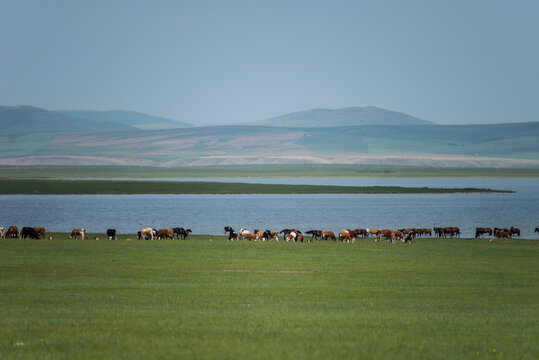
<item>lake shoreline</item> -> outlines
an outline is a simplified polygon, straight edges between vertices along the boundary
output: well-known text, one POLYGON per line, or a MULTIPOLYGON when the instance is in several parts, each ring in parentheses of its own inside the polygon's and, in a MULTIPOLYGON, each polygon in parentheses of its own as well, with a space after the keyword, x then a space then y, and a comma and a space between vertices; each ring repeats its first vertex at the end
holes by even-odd
POLYGON ((305 185, 213 182, 193 181, 182 181, 94 180, 12 179, 0 179, 0 195, 88 195, 129 194, 445 194, 498 193, 513 193, 513 190, 496 190, 488 188, 476 188, 472 187, 460 188, 403 187, 399 186, 347 186, 325 185, 305 185))

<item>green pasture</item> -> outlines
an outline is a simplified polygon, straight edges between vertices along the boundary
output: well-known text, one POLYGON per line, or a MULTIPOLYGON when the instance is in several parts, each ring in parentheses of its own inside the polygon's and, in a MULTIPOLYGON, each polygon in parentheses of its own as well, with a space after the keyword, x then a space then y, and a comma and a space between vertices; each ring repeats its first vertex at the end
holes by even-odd
POLYGON ((0 244, 0 358, 5 359, 490 359, 539 359, 539 243, 535 240, 504 240, 493 244, 487 239, 419 239, 413 244, 378 242, 360 239, 353 244, 316 241, 312 243, 260 242, 227 242, 224 237, 190 236, 188 240, 140 241, 133 235, 120 235, 117 241, 104 240, 104 234, 89 234, 89 240, 69 240, 66 234, 52 233, 53 240, 1 239, 0 244))
POLYGON ((210 166, 164 167, 110 166, 78 166, 30 165, 26 166, 0 165, 0 178, 6 179, 13 178, 150 178, 223 177, 231 178, 298 177, 539 177, 539 169, 475 168, 426 167, 410 166, 328 164, 297 164, 279 165, 267 164, 265 165, 232 165, 210 166))
POLYGON ((512 192, 508 190, 498 190, 474 188, 442 188, 383 186, 368 186, 364 187, 354 186, 299 185, 269 184, 235 183, 179 181, 140 181, 134 180, 130 181, 110 180, 68 180, 0 179, 0 194, 319 194, 323 193, 334 194, 405 194, 442 193, 473 193, 512 192))

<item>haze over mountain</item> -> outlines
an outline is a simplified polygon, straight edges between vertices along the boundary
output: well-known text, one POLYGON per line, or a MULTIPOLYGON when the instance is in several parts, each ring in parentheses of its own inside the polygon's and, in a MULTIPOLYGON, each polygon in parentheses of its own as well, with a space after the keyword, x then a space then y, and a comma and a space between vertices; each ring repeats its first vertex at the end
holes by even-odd
POLYGON ((345 126, 376 125, 421 125, 434 124, 433 122, 421 119, 402 113, 371 106, 365 107, 349 107, 338 109, 315 109, 291 113, 270 118, 246 123, 248 125, 273 126, 296 127, 322 127, 345 126))
POLYGON ((85 132, 90 131, 94 132, 107 131, 118 131, 139 130, 131 126, 119 123, 111 122, 101 122, 77 118, 55 111, 51 111, 31 106, 0 106, 0 125, 3 133, 19 133, 42 132, 85 132))
POLYGON ((112 122, 124 124, 135 127, 142 130, 149 130, 168 129, 194 126, 191 124, 161 117, 142 113, 134 111, 118 110, 101 111, 91 110, 54 110, 56 111, 77 118, 101 122, 112 122))

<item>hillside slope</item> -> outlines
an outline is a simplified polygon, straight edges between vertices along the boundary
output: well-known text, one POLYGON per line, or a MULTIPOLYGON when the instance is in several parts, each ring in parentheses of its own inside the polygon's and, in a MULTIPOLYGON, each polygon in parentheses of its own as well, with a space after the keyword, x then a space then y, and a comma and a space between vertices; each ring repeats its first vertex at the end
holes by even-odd
POLYGON ((124 124, 144 130, 149 130, 170 129, 194 126, 191 124, 173 120, 157 116, 150 115, 134 111, 116 110, 105 111, 85 110, 55 110, 61 113, 74 117, 100 122, 112 122, 124 124))
POLYGON ((76 137, 71 134, 22 134, 0 138, 0 164, 111 164, 168 166, 267 163, 357 163, 446 166, 488 166, 492 167, 513 166, 539 167, 539 122, 483 125, 412 125, 408 126, 374 125, 339 127, 301 127, 224 126, 202 127, 154 131, 88 132, 76 137))
POLYGON ((35 107, 29 106, 0 106, 0 126, 3 133, 20 133, 43 132, 70 132, 93 131, 99 132, 104 131, 132 131, 137 129, 128 125, 109 122, 99 122, 71 117, 65 114, 54 111, 50 111, 35 107))
POLYGON ((370 106, 368 107, 350 107, 338 109, 315 109, 287 114, 262 120, 246 123, 247 125, 270 126, 297 127, 323 127, 346 126, 377 125, 429 125, 434 123, 405 114, 380 108, 370 106))

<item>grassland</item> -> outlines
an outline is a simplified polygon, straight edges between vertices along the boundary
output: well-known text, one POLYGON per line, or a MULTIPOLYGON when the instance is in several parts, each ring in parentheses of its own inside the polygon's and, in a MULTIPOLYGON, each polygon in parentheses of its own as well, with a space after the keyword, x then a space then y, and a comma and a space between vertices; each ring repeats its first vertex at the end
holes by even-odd
POLYGON ((293 164, 288 165, 229 165, 213 166, 163 167, 109 166, 22 166, 0 165, 0 177, 5 179, 14 178, 184 178, 223 177, 233 178, 298 177, 539 177, 539 169, 470 168, 430 167, 376 165, 316 164, 293 164))
POLYGON ((63 194, 323 194, 341 194, 345 193, 354 194, 414 194, 437 193, 474 193, 507 192, 511 191, 471 188, 438 188, 416 187, 380 186, 367 186, 363 187, 353 186, 300 185, 266 184, 180 181, 148 181, 90 180, 58 180, 14 179, 0 180, 0 194, 54 194, 58 195, 63 194))
POLYGON ((121 235, 117 241, 103 240, 103 234, 90 234, 90 239, 99 236, 102 240, 67 240, 67 234, 50 234, 55 240, 32 240, 4 239, 0 241, 0 320, 0 359, 179 359, 494 359, 537 359, 539 355, 539 309, 536 302, 539 297, 538 241, 510 240, 491 245, 487 239, 419 239, 413 244, 375 243, 371 240, 360 240, 354 244, 328 243, 260 243, 228 242, 222 237, 193 236, 184 241, 138 241, 134 235, 121 235))

